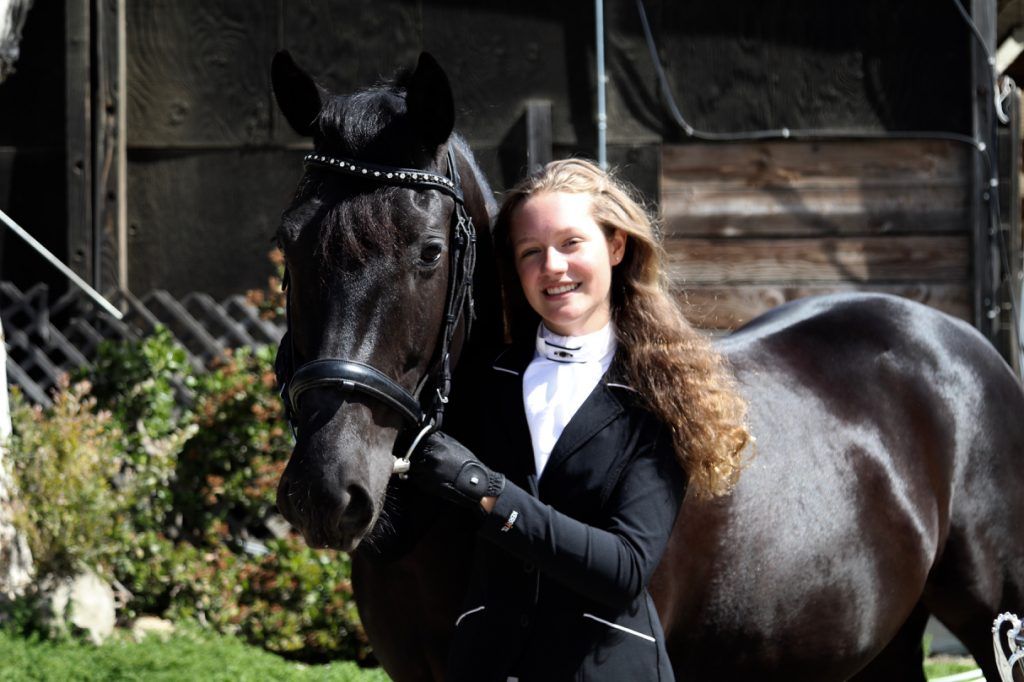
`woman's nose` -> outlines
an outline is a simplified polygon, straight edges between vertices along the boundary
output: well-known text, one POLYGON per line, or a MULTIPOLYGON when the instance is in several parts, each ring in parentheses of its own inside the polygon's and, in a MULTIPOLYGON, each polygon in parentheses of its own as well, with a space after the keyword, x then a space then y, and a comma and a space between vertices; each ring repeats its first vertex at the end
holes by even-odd
POLYGON ((544 268, 546 272, 555 273, 559 273, 564 272, 567 268, 567 262, 564 255, 554 248, 549 248, 546 253, 544 264, 544 268))

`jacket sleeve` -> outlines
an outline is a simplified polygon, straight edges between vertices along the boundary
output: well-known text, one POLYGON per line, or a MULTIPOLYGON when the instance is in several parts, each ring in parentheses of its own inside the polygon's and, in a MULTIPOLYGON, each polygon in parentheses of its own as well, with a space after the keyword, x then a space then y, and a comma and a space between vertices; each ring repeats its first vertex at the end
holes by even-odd
POLYGON ((589 598, 616 608, 629 605, 645 588, 665 549, 685 491, 685 478, 666 431, 648 447, 641 450, 623 472, 606 505, 608 513, 599 527, 588 525, 561 513, 509 481, 479 531, 483 537, 540 569, 569 588, 589 598))

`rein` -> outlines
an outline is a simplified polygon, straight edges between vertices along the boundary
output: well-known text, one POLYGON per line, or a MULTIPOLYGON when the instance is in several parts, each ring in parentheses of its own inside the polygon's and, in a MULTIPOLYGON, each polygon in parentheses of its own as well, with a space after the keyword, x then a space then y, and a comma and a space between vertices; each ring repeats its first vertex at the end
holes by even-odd
MULTIPOLYGON (((455 201, 449 240, 449 274, 443 323, 439 333, 439 347, 434 361, 414 391, 410 392, 375 367, 364 363, 341 358, 318 358, 294 368, 290 315, 287 316, 287 331, 280 343, 276 367, 286 417, 296 439, 301 415, 301 396, 310 389, 326 387, 345 392, 361 393, 376 400, 401 416, 417 431, 404 455, 395 459, 392 473, 404 476, 410 467, 410 457, 425 436, 440 427, 451 388, 451 344, 458 322, 464 318, 466 337, 473 318, 472 280, 475 263, 476 238, 472 220, 467 211, 453 151, 450 145, 447 152, 448 176, 421 170, 386 166, 316 153, 307 154, 304 159, 305 166, 348 175, 384 185, 407 187, 416 190, 438 190, 455 201), (427 383, 434 384, 425 410, 421 400, 427 383)), ((284 283, 287 288, 288 276, 286 271, 284 283)))

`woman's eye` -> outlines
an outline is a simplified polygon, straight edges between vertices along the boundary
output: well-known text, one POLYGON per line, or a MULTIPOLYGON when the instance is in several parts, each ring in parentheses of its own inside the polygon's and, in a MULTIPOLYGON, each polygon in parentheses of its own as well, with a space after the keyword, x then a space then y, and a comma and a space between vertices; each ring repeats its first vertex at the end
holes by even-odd
POLYGON ((437 242, 433 242, 424 246, 420 254, 420 261, 427 264, 434 264, 439 260, 443 252, 443 245, 437 242))

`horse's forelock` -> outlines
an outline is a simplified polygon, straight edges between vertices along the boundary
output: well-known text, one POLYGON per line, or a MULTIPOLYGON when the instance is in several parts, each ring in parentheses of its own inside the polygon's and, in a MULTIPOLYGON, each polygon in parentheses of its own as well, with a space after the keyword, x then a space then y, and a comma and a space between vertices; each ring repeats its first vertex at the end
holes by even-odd
MULTIPOLYGON (((381 147, 382 136, 394 137, 395 123, 400 121, 405 112, 404 92, 391 88, 377 88, 357 92, 347 96, 332 96, 324 104, 317 121, 320 134, 318 141, 324 152, 347 156, 361 157, 370 147, 381 147)), ((408 143, 408 140, 395 139, 399 143, 408 143)))
POLYGON ((393 199, 390 195, 394 192, 389 189, 351 196, 336 202, 325 212, 321 223, 319 244, 317 251, 323 265, 330 267, 343 263, 362 264, 377 255, 394 255, 401 242, 399 230, 393 222, 389 205, 393 199))

